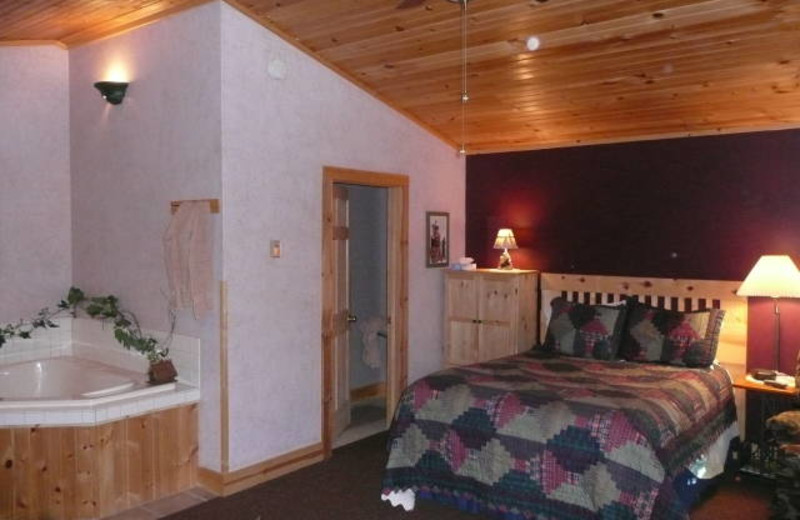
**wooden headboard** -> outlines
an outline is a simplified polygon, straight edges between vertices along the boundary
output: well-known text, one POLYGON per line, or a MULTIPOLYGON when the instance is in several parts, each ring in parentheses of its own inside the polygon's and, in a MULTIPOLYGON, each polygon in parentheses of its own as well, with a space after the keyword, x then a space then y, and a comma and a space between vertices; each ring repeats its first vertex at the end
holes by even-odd
MULTIPOLYGON (((557 296, 564 296, 570 301, 579 301, 585 303, 615 303, 628 296, 637 296, 640 301, 652 305, 680 311, 686 311, 710 308, 720 308, 726 311, 721 331, 716 360, 728 370, 732 378, 743 376, 746 372, 747 312, 747 299, 735 294, 742 282, 608 276, 571 274, 541 273, 541 307, 539 329, 540 340, 543 340, 551 312, 550 302, 557 296)), ((736 389, 736 399, 740 432, 743 439, 744 429, 744 392, 736 389)))

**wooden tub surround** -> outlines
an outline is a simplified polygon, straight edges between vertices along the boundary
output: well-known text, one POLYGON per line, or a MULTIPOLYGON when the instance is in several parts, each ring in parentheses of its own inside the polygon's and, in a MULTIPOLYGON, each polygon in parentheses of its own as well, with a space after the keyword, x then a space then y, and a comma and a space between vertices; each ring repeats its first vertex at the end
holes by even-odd
POLYGON ((197 404, 189 404, 103 424, 83 427, 13 427, 0 429, 0 518, 20 520, 94 519, 114 514, 147 502, 178 493, 194 486, 197 479, 197 404))

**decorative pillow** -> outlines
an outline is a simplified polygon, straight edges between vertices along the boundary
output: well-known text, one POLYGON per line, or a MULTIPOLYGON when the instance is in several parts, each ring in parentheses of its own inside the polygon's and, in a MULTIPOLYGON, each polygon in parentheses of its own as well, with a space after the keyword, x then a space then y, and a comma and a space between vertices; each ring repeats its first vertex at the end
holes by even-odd
POLYGON ((608 360, 615 358, 621 339, 621 334, 627 306, 591 305, 568 301, 562 297, 556 297, 551 302, 552 312, 548 326, 543 349, 556 351, 564 355, 608 360))
POLYGON ((711 365, 715 359, 721 325, 726 311, 718 309, 711 309, 688 312, 682 312, 654 307, 630 300, 627 320, 619 356, 630 361, 643 362, 657 362, 680 366, 695 367, 706 367, 711 365))

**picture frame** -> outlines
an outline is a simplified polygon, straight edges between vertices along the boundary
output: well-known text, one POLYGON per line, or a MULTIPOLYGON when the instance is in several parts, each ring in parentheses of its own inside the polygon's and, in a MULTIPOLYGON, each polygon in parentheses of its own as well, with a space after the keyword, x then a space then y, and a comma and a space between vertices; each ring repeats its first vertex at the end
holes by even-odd
POLYGON ((426 231, 425 235, 426 241, 426 267, 447 267, 449 264, 449 247, 450 243, 449 230, 449 212, 428 211, 426 214, 426 231))

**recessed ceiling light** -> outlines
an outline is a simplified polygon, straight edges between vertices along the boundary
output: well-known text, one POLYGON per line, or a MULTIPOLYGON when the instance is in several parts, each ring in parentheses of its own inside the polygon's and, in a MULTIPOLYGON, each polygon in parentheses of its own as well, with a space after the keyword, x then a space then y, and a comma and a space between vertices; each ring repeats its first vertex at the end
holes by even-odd
POLYGON ((529 51, 533 51, 537 50, 540 46, 541 42, 539 38, 535 36, 531 36, 526 39, 526 47, 529 51))

